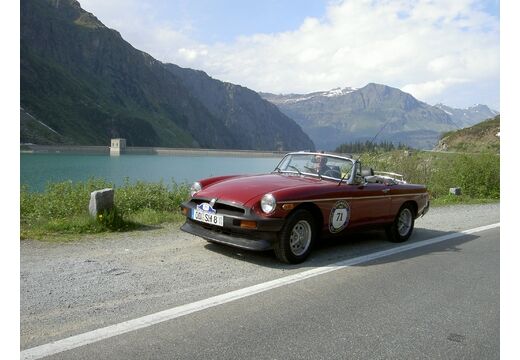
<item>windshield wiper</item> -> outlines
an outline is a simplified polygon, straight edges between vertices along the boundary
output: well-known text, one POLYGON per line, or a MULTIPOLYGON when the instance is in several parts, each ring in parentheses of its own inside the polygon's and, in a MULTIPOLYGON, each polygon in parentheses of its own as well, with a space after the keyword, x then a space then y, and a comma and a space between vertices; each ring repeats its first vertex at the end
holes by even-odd
POLYGON ((341 185, 341 184, 346 177, 347 177, 348 173, 344 173, 346 174, 344 175, 343 176, 338 183, 338 186, 341 185))
POLYGON ((275 172, 280 173, 281 171, 281 170, 278 166, 271 172, 274 173, 275 172))
POLYGON ((288 165, 288 169, 289 168, 295 169, 298 173, 300 175, 302 175, 301 171, 296 167, 291 165, 288 165))

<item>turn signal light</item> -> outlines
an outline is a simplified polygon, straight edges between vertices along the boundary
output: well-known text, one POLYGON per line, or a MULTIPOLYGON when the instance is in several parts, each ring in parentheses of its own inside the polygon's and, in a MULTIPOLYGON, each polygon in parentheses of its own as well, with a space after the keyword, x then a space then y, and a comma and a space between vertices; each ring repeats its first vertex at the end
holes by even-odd
POLYGON ((254 229, 256 229, 257 225, 258 224, 254 221, 241 220, 240 225, 241 228, 254 229))
POLYGON ((288 204, 283 204, 282 207, 282 209, 287 211, 288 210, 292 210, 294 208, 294 204, 292 204, 286 203, 288 204))
POLYGON ((188 216, 188 209, 186 208, 183 208, 181 209, 182 213, 186 216, 188 216))

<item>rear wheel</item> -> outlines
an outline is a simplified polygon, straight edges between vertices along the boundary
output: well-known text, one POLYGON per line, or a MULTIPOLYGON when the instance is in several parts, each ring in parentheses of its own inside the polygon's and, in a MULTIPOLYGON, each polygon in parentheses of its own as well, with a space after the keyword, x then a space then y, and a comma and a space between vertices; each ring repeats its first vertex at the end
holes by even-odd
POLYGON ((274 246, 274 250, 277 257, 282 262, 294 264, 303 262, 309 255, 313 245, 316 234, 313 216, 306 209, 300 209, 291 214, 288 218, 284 226, 279 235, 279 240, 274 246))
POLYGON ((413 231, 415 218, 414 213, 414 208, 410 205, 406 204, 402 206, 392 224, 386 228, 386 233, 389 241, 398 243, 406 241, 411 235, 413 231))

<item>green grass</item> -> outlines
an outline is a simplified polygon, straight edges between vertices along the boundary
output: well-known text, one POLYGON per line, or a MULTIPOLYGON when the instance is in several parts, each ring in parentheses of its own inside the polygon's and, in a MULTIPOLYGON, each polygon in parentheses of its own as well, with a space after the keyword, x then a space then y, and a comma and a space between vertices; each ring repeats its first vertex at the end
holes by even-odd
POLYGON ((473 198, 466 196, 462 195, 462 196, 447 195, 445 196, 431 199, 431 207, 437 207, 453 205, 458 205, 465 204, 463 205, 478 204, 486 204, 495 203, 499 202, 499 199, 495 199, 483 198, 484 199, 477 198, 473 198))
POLYGON ((120 188, 102 179, 91 179, 84 182, 73 183, 69 181, 57 183, 49 183, 44 192, 40 193, 31 192, 26 186, 22 186, 20 196, 20 229, 22 239, 34 239, 51 240, 60 239, 67 240, 73 235, 128 231, 168 222, 176 222, 182 219, 179 209, 181 202, 187 199, 189 192, 188 185, 137 182, 131 184, 127 179, 120 188), (88 207, 91 191, 109 187, 115 188, 115 195, 114 199, 115 207, 113 211, 99 214, 98 218, 92 218, 88 212, 88 207))
POLYGON ((495 135, 500 131, 500 115, 482 122, 470 127, 446 133, 441 136, 441 142, 446 146, 448 151, 465 152, 477 153, 478 152, 485 152, 498 154, 500 151, 500 138, 495 135))

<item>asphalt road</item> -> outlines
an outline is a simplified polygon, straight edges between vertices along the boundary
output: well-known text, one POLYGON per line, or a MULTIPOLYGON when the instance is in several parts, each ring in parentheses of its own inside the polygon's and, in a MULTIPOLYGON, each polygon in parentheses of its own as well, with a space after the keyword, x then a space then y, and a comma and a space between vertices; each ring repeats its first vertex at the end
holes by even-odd
MULTIPOLYGON (((462 236, 366 262, 362 262, 243 298, 52 355, 55 359, 88 359, 97 358, 124 359, 188 359, 204 358, 219 359, 242 358, 291 359, 311 358, 316 359, 443 358, 499 358, 499 228, 484 231, 462 236)), ((383 242, 378 234, 368 232, 345 243, 329 243, 322 245, 306 267, 275 266, 269 254, 260 255, 245 253, 239 259, 219 247, 203 247, 214 272, 229 262, 241 262, 240 266, 231 270, 240 282, 220 287, 217 291, 202 291, 193 301, 263 282, 325 267, 332 263, 391 249, 397 245, 383 242), (220 266, 213 262, 213 256, 218 256, 220 266), (256 275, 249 274, 251 262, 256 275)), ((498 222, 497 206, 457 207, 443 211, 433 210, 432 220, 448 217, 450 221, 418 221, 416 231, 410 243, 458 232, 452 228, 464 229, 498 222), (468 219, 466 227, 455 220, 468 219)), ((39 314, 24 314, 24 285, 22 281, 22 332, 33 335, 22 349, 96 329, 94 321, 82 327, 74 327, 75 316, 56 317, 67 330, 61 337, 50 336, 28 320, 53 315, 42 306, 39 314)), ((141 311, 130 310, 112 314, 105 326, 168 308, 160 301, 153 306, 143 300, 141 311)), ((181 294, 169 293, 163 298, 170 298, 172 307, 185 303, 181 294)), ((24 253, 31 259, 31 244, 22 249, 22 271, 24 267, 24 253)), ((203 274, 212 270, 201 268, 203 274)))

